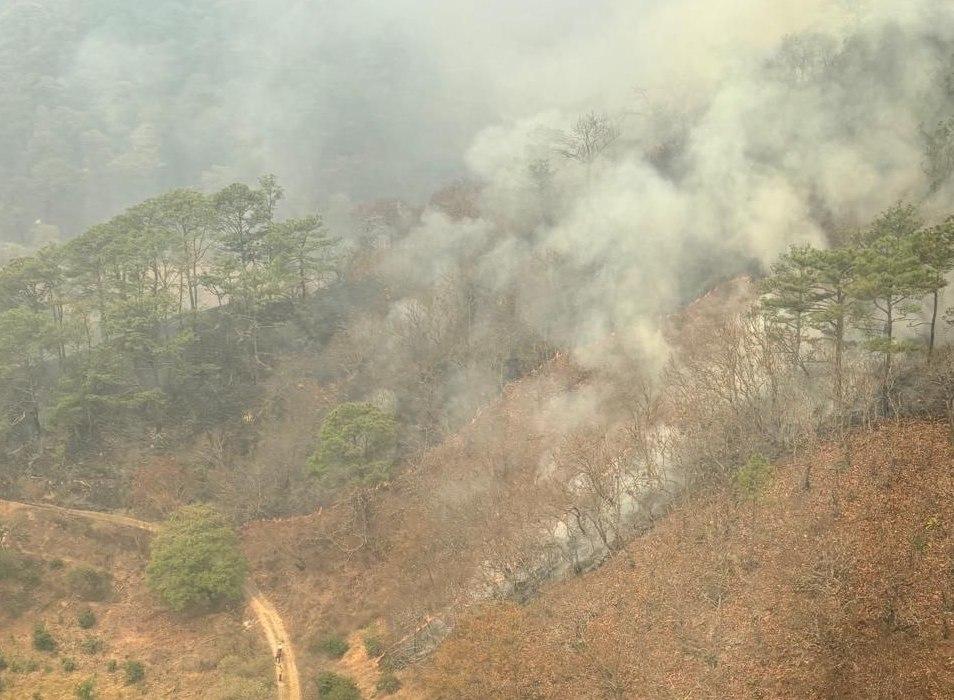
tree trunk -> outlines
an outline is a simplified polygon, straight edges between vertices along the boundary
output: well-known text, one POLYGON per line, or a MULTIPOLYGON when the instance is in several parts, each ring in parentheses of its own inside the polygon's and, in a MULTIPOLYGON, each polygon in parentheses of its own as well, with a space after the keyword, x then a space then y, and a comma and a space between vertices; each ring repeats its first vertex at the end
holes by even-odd
POLYGON ((835 379, 836 401, 836 410, 840 413, 843 409, 843 363, 844 341, 844 318, 842 316, 837 319, 835 329, 835 379))
POLYGON ((939 301, 939 296, 940 290, 935 289, 933 295, 933 304, 932 315, 930 325, 930 332, 928 352, 928 356, 929 362, 932 358, 935 344, 936 332, 936 321, 938 313, 939 301))
POLYGON ((887 346, 885 350, 884 373, 882 391, 882 415, 887 416, 890 408, 889 401, 889 392, 890 378, 892 367, 893 345, 893 305, 889 299, 887 306, 887 316, 885 328, 885 333, 887 341, 887 346))

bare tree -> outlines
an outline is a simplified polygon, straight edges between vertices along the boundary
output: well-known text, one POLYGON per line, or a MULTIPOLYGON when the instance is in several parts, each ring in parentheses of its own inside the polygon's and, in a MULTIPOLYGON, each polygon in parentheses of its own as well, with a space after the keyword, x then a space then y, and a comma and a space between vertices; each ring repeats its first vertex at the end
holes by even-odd
POLYGON ((580 116, 568 132, 561 133, 558 139, 558 144, 557 152, 565 158, 589 165, 619 139, 621 131, 617 123, 604 112, 591 111, 580 116))

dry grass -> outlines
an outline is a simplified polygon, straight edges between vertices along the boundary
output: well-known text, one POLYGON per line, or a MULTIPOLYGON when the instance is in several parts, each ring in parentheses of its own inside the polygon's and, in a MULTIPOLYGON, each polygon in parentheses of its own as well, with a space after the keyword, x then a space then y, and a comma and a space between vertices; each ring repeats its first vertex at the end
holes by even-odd
POLYGON ((729 491, 689 498, 651 533, 633 543, 601 570, 553 587, 528 606, 490 605, 463 620, 418 679, 425 695, 436 698, 796 698, 948 698, 954 686, 951 629, 954 624, 954 465, 945 426, 929 422, 886 424, 874 432, 853 435, 853 464, 846 465, 840 448, 827 447, 812 455, 815 476, 810 492, 800 489, 804 464, 784 464, 754 509, 729 491))
MULTIPOLYGON (((88 678, 95 678, 96 698, 168 697, 185 698, 231 697, 226 689, 240 684, 246 692, 242 697, 272 698, 272 664, 259 632, 254 626, 244 627, 242 609, 196 618, 176 616, 165 612, 145 587, 144 570, 148 555, 149 534, 110 523, 94 523, 55 512, 11 508, 0 504, 0 522, 7 531, 4 546, 38 562, 39 581, 30 591, 28 604, 15 615, 6 614, 0 604, 0 651, 12 667, 0 673, 4 686, 0 698, 29 698, 37 691, 46 699, 72 698, 77 685, 88 678), (112 593, 101 601, 82 601, 69 584, 69 572, 82 565, 110 572, 112 593), (55 654, 32 649, 32 632, 35 623, 43 620, 58 644, 55 654), (127 660, 142 661, 146 670, 145 681, 134 686, 124 686, 123 663, 127 660), (90 629, 82 629, 76 620, 80 612, 88 608, 94 611, 97 623, 90 629), (84 641, 92 637, 101 641, 101 648, 84 647, 84 641), (77 668, 66 673, 63 659, 71 658, 77 668), (109 660, 117 661, 116 670, 109 669, 109 660)), ((0 600, 7 590, 0 583, 0 600)))

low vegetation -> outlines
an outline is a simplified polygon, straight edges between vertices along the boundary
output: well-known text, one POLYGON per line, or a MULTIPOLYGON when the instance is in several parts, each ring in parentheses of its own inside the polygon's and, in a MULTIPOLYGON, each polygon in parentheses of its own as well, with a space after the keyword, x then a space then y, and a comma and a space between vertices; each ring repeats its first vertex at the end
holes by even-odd
POLYGON ((143 681, 145 677, 145 668, 141 662, 134 660, 127 660, 123 666, 123 677, 125 685, 131 685, 139 683, 143 681))
POLYGON ((954 446, 948 444, 945 426, 937 422, 903 421, 849 434, 852 462, 845 466, 841 443, 826 443, 781 464, 759 492, 760 517, 753 527, 750 505, 731 484, 688 497, 642 538, 636 539, 599 570, 549 588, 530 604, 490 603, 465 616, 425 669, 423 681, 432 697, 471 699, 494 697, 654 697, 696 695, 704 697, 872 697, 943 697, 954 679, 946 658, 954 612, 946 601, 952 557, 950 537, 939 524, 954 522, 954 446), (804 464, 814 463, 816 478, 809 493, 801 487, 804 464))
POLYGON ((96 700, 96 694, 95 689, 96 687, 94 678, 88 678, 75 687, 74 696, 80 700, 96 700))
POLYGON ((53 652, 57 649, 57 644, 47 627, 43 622, 39 622, 34 626, 33 633, 33 647, 40 651, 49 652, 53 652))
POLYGON ((109 598, 112 592, 111 578, 108 572, 100 570, 87 566, 80 566, 68 571, 67 580, 72 592, 82 600, 87 601, 101 602, 109 598))
POLYGON ((393 673, 385 672, 379 678, 376 683, 375 688, 378 694, 382 696, 392 695, 401 689, 402 685, 400 681, 393 673))
POLYGON ((317 696, 322 700, 361 700, 361 693, 354 681, 342 675, 331 672, 322 672, 317 679, 317 696))
POLYGON ((90 629, 96 625, 97 619, 95 614, 91 609, 87 608, 81 611, 77 617, 77 623, 81 629, 90 629))
POLYGON ((345 655, 349 649, 349 644, 343 637, 335 633, 324 636, 318 643, 318 649, 327 657, 333 659, 338 659, 345 655))

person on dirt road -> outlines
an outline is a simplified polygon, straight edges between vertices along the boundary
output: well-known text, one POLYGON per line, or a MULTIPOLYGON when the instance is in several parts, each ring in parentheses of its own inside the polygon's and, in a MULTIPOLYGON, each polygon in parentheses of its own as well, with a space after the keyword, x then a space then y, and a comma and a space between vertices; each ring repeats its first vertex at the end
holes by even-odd
POLYGON ((283 649, 284 643, 281 639, 277 646, 275 654, 275 663, 281 665, 283 660, 283 649))

